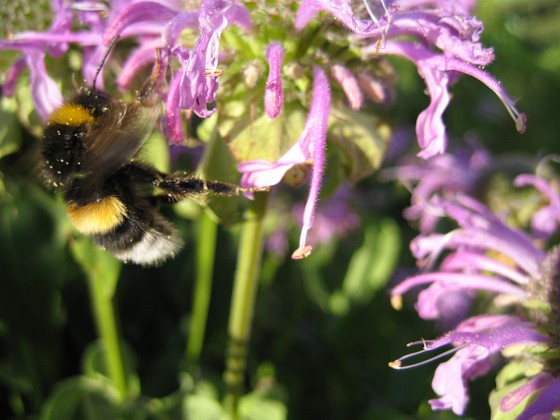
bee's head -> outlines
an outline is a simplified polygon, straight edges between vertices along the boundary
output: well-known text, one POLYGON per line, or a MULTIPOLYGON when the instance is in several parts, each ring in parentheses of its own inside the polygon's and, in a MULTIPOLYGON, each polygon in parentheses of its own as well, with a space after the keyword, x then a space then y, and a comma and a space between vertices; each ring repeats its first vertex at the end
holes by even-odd
POLYGON ((114 100, 110 95, 103 91, 88 87, 81 87, 72 100, 73 103, 77 104, 87 110, 93 119, 101 118, 106 113, 112 110, 113 106, 114 100))

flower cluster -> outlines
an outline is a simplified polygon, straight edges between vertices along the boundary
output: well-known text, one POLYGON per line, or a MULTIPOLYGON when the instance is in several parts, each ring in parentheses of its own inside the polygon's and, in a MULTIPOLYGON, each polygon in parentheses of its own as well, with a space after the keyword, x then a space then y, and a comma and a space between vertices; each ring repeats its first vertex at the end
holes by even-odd
POLYGON ((411 220, 419 219, 419 230, 424 233, 433 231, 440 215, 436 209, 430 209, 429 203, 431 198, 436 194, 450 195, 461 192, 473 195, 484 174, 494 162, 490 153, 484 149, 477 147, 472 150, 464 148, 446 154, 438 155, 426 160, 421 160, 417 158, 406 156, 400 160, 398 166, 392 169, 387 169, 382 172, 382 178, 389 180, 397 180, 413 192, 412 205, 404 211, 404 216, 411 220))
MULTIPOLYGON (((62 57, 73 43, 83 49, 83 77, 90 83, 108 46, 114 39, 133 39, 137 44, 124 61, 116 81, 118 87, 124 90, 159 56, 161 71, 160 89, 166 104, 162 130, 173 144, 181 144, 185 139, 185 117, 196 116, 207 119, 218 114, 216 127, 237 161, 244 186, 272 186, 291 176, 293 186, 300 183, 312 165, 310 191, 304 213, 300 244, 293 257, 299 258, 310 254, 307 235, 314 223, 315 207, 324 173, 327 137, 333 137, 348 163, 349 180, 354 181, 369 174, 379 166, 387 140, 374 118, 360 113, 367 98, 376 103, 385 103, 394 77, 385 56, 397 55, 413 61, 426 84, 431 103, 418 117, 416 131, 423 159, 443 153, 447 142, 442 116, 450 100, 449 87, 461 73, 477 78, 495 92, 513 117, 520 132, 524 131, 525 121, 499 83, 482 69, 493 60, 493 51, 479 43, 482 24, 472 16, 473 1, 379 0, 371 4, 365 0, 361 8, 345 0, 305 0, 301 2, 281 1, 274 6, 260 1, 242 3, 236 0, 203 0, 196 7, 188 2, 142 0, 138 1, 118 0, 110 2, 53 0, 54 20, 45 32, 22 32, 0 41, 0 50, 15 49, 24 54, 12 64, 3 85, 5 95, 12 95, 17 77, 29 67, 33 99, 39 116, 44 120, 62 101, 59 85, 49 76, 45 63, 45 56, 62 57), (356 138, 358 128, 367 133, 361 142, 356 138), (303 109, 307 113, 304 123, 300 117, 303 109), (336 99, 340 92, 345 101, 336 99)), ((98 86, 103 87, 102 68, 98 86)))
POLYGON ((395 308, 402 307, 402 295, 416 288, 423 287, 417 298, 416 308, 421 318, 441 321, 451 330, 438 339, 413 343, 423 345, 423 349, 389 364, 396 369, 410 368, 427 362, 407 364, 409 358, 438 353, 426 361, 433 361, 452 354, 451 358, 437 367, 431 386, 439 397, 430 401, 432 408, 438 410, 450 409, 457 414, 463 414, 468 402, 468 381, 487 373, 498 364, 498 354, 506 357, 508 362, 499 375, 498 388, 495 392, 495 404, 491 403, 494 414, 498 412, 519 415, 518 419, 547 418, 560 407, 560 402, 556 396, 560 390, 558 315, 558 299, 560 288, 560 248, 544 249, 543 236, 550 237, 550 224, 543 227, 541 213, 546 212, 555 225, 560 213, 557 207, 558 193, 549 180, 532 175, 520 175, 514 180, 517 186, 533 185, 546 194, 543 207, 535 213, 533 220, 534 237, 506 223, 483 204, 461 191, 446 195, 434 194, 422 204, 428 212, 453 220, 459 227, 444 234, 436 232, 432 229, 423 231, 411 244, 411 249, 424 271, 405 280, 392 290, 392 303, 395 308), (486 314, 470 315, 473 301, 481 295, 492 297, 486 314), (509 374, 516 367, 515 375, 509 374))

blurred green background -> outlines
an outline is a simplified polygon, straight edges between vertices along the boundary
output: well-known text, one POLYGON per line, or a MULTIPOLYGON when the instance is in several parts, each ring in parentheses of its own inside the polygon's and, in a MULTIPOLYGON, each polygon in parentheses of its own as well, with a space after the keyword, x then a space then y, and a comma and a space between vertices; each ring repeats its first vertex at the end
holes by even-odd
MULTIPOLYGON (((200 360, 193 366, 185 356, 190 330, 199 211, 188 204, 165 211, 182 233, 186 246, 175 259, 155 269, 113 265, 104 273, 97 266, 86 272, 76 255, 85 240, 71 230, 61 199, 44 188, 35 166, 38 139, 19 124, 13 100, 2 98, 0 129, 0 418, 63 418, 62 412, 73 413, 72 404, 85 406, 82 418, 111 418, 117 414, 126 418, 177 418, 186 394, 205 397, 190 400, 190 413, 213 413, 209 400, 220 401, 224 393, 222 379, 227 343, 228 316, 239 236, 238 226, 218 230, 218 243, 207 330, 200 360), (100 369, 98 340, 91 303, 90 283, 96 275, 108 282, 116 275, 114 302, 129 380, 139 396, 115 412, 114 399, 100 369)), ((253 409, 253 418, 276 418, 286 412, 289 419, 353 419, 456 418, 450 412, 433 413, 426 401, 434 396, 430 386, 435 364, 397 373, 386 364, 406 353, 406 343, 422 338, 431 338, 440 333, 432 324, 418 320, 411 300, 400 313, 389 307, 388 287, 415 267, 407 245, 416 232, 401 216, 410 199, 407 191, 397 185, 382 183, 374 176, 357 185, 354 211, 360 215, 361 226, 344 237, 322 245, 307 260, 299 261, 265 252, 249 351, 246 388, 280 403, 253 409)), ((445 117, 451 139, 474 136, 494 154, 525 153, 533 158, 559 152, 560 48, 560 6, 557 0, 481 0, 478 15, 485 24, 484 44, 495 48, 496 60, 487 70, 498 78, 528 117, 527 133, 520 135, 494 95, 477 81, 464 77, 453 88, 453 100, 445 117)), ((422 82, 410 63, 395 61, 399 79, 394 104, 390 109, 373 108, 372 112, 384 113, 395 126, 413 126, 418 114, 428 102, 422 82)), ((471 383, 471 401, 465 417, 476 419, 489 418, 487 397, 495 382, 491 375, 471 383)), ((299 232, 292 220, 288 233, 291 249, 295 248, 299 232)), ((0 63, 3 74, 13 55, 3 54, 0 63)), ((285 188, 280 195, 294 192, 285 188)))

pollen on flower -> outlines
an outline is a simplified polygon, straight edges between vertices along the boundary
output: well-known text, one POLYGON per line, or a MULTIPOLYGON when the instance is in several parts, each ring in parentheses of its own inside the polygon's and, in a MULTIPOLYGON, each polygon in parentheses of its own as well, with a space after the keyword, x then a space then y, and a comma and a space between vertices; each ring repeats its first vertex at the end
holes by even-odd
POLYGON ((525 133, 526 128, 527 118, 525 113, 519 112, 515 106, 514 101, 509 98, 505 93, 498 95, 500 99, 503 103, 506 109, 514 121, 517 131, 521 134, 525 133))
POLYGON ((306 245, 302 247, 300 247, 293 252, 291 258, 297 260, 307 258, 312 252, 313 248, 311 245, 306 245))
POLYGON ((401 367, 401 362, 400 360, 396 360, 388 363, 388 366, 394 369, 400 369, 401 367))
POLYGON ((214 69, 216 70, 206 70, 204 73, 205 76, 209 76, 216 77, 223 75, 224 71, 219 69, 214 69))
POLYGON ((517 131, 522 134, 525 132, 527 119, 525 113, 520 113, 516 119, 515 118, 516 127, 517 131))
POLYGON ((402 304, 402 295, 392 295, 390 299, 391 306, 396 310, 401 310, 403 305, 402 304))

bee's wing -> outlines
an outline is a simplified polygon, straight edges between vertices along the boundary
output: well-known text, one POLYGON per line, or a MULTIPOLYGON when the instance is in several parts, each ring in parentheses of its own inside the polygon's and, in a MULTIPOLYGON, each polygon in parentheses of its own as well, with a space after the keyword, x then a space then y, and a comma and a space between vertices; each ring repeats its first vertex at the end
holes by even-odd
POLYGON ((85 149, 81 171, 90 172, 93 177, 99 179, 105 179, 113 174, 130 161, 130 160, 141 148, 154 127, 154 123, 160 112, 159 106, 148 107, 135 103, 118 102, 110 116, 102 125, 93 128, 84 141, 85 149))

